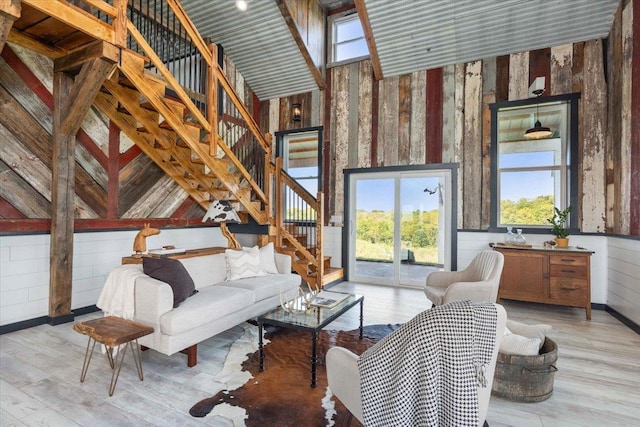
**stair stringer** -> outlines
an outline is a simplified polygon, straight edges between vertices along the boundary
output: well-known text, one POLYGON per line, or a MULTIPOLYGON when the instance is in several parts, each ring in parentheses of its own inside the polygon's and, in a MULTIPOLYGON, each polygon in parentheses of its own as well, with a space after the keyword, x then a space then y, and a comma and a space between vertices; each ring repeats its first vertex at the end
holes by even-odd
MULTIPOLYGON (((216 175, 227 189, 232 192, 235 198, 256 221, 261 224, 268 224, 267 210, 262 210, 251 200, 251 192, 245 187, 240 186, 236 177, 228 170, 228 166, 222 167, 220 162, 209 154, 209 145, 194 139, 191 133, 186 127, 182 117, 178 117, 166 102, 163 95, 154 90, 152 85, 146 83, 147 78, 142 68, 136 66, 136 61, 123 60, 119 67, 129 80, 171 127, 189 147, 202 161, 212 173, 216 175)), ((243 168, 239 161, 234 163, 238 169, 243 168)), ((230 151, 225 150, 228 156, 230 151)), ((188 161, 192 163, 191 157, 188 161)))

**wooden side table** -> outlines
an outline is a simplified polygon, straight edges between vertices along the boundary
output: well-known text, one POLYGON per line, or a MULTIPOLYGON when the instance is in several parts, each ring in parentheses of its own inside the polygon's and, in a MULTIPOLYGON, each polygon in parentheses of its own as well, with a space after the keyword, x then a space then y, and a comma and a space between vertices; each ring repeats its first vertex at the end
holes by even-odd
POLYGON ((138 342, 138 338, 151 334, 154 330, 153 328, 136 322, 113 316, 109 316, 84 322, 80 322, 74 325, 73 329, 82 334, 89 336, 80 381, 84 383, 95 345, 97 341, 107 347, 106 353, 110 366, 113 371, 109 391, 109 396, 113 395, 119 375, 126 353, 129 343, 135 340, 135 346, 132 350, 134 360, 138 373, 139 379, 143 381, 142 367, 140 349, 138 342), (121 345, 125 346, 119 350, 120 356, 117 368, 114 363, 113 349, 121 345))

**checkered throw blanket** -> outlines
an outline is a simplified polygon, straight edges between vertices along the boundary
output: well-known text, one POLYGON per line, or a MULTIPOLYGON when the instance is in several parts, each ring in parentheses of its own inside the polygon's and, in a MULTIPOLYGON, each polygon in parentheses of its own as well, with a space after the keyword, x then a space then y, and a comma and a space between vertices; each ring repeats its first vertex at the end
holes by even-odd
POLYGON ((455 301, 423 312, 386 337, 368 350, 358 359, 361 381, 361 393, 365 426, 479 426, 477 388, 486 385, 484 373, 490 361, 495 341, 497 314, 495 306, 489 303, 471 303, 467 301, 455 301))

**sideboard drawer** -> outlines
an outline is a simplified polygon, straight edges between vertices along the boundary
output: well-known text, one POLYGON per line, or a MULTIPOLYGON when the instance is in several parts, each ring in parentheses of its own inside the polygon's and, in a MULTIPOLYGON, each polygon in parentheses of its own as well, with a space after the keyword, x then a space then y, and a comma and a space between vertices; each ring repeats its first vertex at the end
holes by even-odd
POLYGON ((572 301, 576 303, 576 305, 583 303, 587 295, 586 291, 588 286, 588 279, 576 279, 568 278, 552 277, 550 280, 549 295, 552 300, 559 300, 572 301))
POLYGON ((582 266, 564 265, 550 265, 550 277, 557 277, 580 278, 586 278, 588 273, 587 272, 586 267, 582 266))
POLYGON ((551 265, 562 265, 566 266, 570 265, 579 266, 586 266, 589 259, 585 256, 573 255, 569 254, 563 255, 552 255, 548 258, 551 265))

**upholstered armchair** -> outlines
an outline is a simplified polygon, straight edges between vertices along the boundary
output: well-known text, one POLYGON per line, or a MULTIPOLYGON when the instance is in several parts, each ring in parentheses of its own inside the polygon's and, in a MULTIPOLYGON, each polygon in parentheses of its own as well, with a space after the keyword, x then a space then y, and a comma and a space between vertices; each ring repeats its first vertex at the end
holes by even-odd
POLYGON ((428 299, 435 305, 441 305, 456 300, 469 300, 475 302, 487 301, 492 302, 497 302, 498 290, 504 263, 504 258, 501 252, 486 249, 478 254, 467 268, 461 271, 451 272, 440 271, 429 274, 426 280, 425 293, 428 299))
MULTIPOLYGON (((331 347, 326 354, 326 363, 328 384, 331 391, 360 422, 364 424, 363 407, 361 393, 361 380, 358 362, 359 356, 342 347, 331 347)), ((507 317, 505 310, 501 305, 495 304, 497 312, 497 318, 495 334, 495 341, 492 348, 491 357, 483 374, 486 380, 485 387, 479 386, 477 390, 478 400, 478 416, 479 426, 483 426, 487 416, 498 352, 504 333, 507 317)), ((395 368, 387 374, 391 376, 398 373, 395 368)), ((453 332, 455 327, 450 328, 453 332)))

